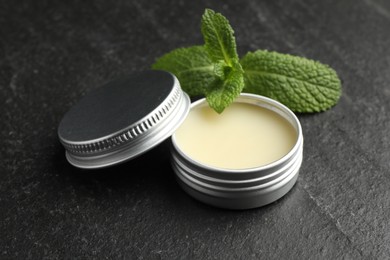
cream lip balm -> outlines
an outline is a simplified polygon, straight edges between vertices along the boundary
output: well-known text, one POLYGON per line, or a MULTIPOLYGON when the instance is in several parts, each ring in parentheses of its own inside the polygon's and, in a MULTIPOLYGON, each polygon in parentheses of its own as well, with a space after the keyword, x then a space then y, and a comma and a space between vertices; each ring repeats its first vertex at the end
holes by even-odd
POLYGON ((192 104, 189 114, 182 124, 172 136, 172 166, 180 186, 191 196, 203 202, 219 207, 231 209, 246 209, 262 206, 272 202, 284 196, 293 186, 297 179, 303 156, 303 140, 302 131, 299 121, 292 111, 277 101, 258 95, 242 93, 222 114, 215 113, 208 105, 205 99, 199 100, 192 104))
POLYGON ((297 137, 297 133, 291 124, 284 118, 274 111, 253 104, 241 103, 237 102, 228 107, 220 115, 208 106, 199 106, 192 109, 184 122, 175 133, 176 138, 176 142, 182 151, 194 160, 209 166, 228 169, 242 169, 258 167, 275 161, 281 158, 289 152, 295 144, 297 137))

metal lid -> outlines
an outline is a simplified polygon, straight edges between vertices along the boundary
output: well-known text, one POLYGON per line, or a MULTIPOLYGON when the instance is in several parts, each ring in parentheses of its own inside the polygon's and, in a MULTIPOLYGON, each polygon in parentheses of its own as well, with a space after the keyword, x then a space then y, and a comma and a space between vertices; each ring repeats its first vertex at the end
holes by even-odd
POLYGON ((65 148, 68 161, 74 166, 82 168, 99 168, 117 164, 135 157, 154 147, 172 135, 177 128, 184 120, 188 113, 190 106, 189 96, 181 90, 179 82, 175 76, 167 72, 161 71, 145 71, 131 74, 109 82, 84 97, 66 113, 59 125, 58 132, 59 139, 65 148))

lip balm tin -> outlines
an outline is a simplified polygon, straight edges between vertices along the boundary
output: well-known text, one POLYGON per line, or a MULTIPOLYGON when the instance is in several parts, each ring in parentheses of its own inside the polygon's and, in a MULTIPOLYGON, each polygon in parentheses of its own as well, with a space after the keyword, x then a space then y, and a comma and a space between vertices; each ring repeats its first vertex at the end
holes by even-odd
MULTIPOLYGON (((303 139, 301 127, 297 118, 292 111, 280 103, 269 98, 257 95, 243 93, 234 101, 250 104, 272 110, 287 120, 293 127, 298 135, 294 146, 287 154, 280 159, 269 164, 253 168, 245 169, 224 169, 203 164, 192 159, 181 150, 177 142, 174 133, 172 137, 172 165, 179 184, 189 195, 203 202, 214 206, 231 209, 246 209, 258 207, 268 204, 284 196, 293 186, 297 179, 302 160, 303 152, 303 139)), ((208 105, 204 98, 192 104, 191 108, 208 105)))
POLYGON ((186 118, 191 107, 208 105, 204 98, 190 105, 190 100, 187 94, 183 92, 177 79, 173 74, 162 71, 146 71, 133 73, 111 81, 93 91, 84 97, 65 114, 58 128, 59 139, 66 151, 66 158, 73 166, 86 169, 93 169, 111 166, 130 160, 146 152, 168 138, 172 136, 171 158, 173 170, 181 187, 191 196, 208 204, 229 209, 244 209, 258 207, 272 202, 278 199, 288 192, 296 182, 302 159, 303 140, 301 127, 297 118, 287 107, 269 98, 251 94, 242 94, 234 101, 251 104, 269 109, 284 117, 293 127, 298 135, 295 145, 283 158, 266 165, 248 169, 238 170, 230 170, 207 166, 195 161, 181 151, 176 142, 174 133, 186 118))

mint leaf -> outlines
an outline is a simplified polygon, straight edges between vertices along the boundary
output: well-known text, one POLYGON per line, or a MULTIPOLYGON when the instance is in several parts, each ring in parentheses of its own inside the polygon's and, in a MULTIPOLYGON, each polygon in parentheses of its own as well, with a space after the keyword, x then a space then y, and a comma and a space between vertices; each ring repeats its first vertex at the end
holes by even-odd
POLYGON ((226 63, 222 60, 219 61, 215 63, 214 64, 214 72, 217 77, 221 80, 224 80, 226 78, 226 74, 227 74, 231 71, 231 67, 226 65, 226 63))
POLYGON ((221 80, 219 84, 216 84, 207 89, 206 98, 209 105, 218 113, 222 113, 225 108, 228 107, 241 92, 244 86, 244 79, 243 75, 242 68, 238 61, 234 62, 233 60, 233 67, 225 67, 224 80, 221 80), (228 70, 225 69, 228 68, 228 70))
POLYGON ((175 49, 159 58, 152 66, 153 69, 156 69, 168 71, 174 74, 178 79, 183 90, 191 96, 205 95, 207 91, 206 90, 212 86, 220 82, 220 78, 215 74, 214 65, 208 55, 203 46, 194 46, 192 47, 175 49))
POLYGON ((236 48, 236 44, 233 30, 228 21, 222 14, 216 13, 210 9, 206 9, 202 17, 201 28, 205 43, 205 47, 208 52, 210 57, 213 62, 217 62, 220 60, 224 60, 228 66, 233 66, 233 59, 238 59, 236 48))
POLYGON ((205 49, 214 64, 214 73, 219 79, 219 83, 209 86, 206 90, 206 98, 210 106, 218 113, 222 113, 225 108, 230 105, 241 92, 244 86, 243 71, 239 61, 236 49, 236 44, 233 30, 228 21, 224 16, 209 9, 206 9, 202 17, 201 29, 205 43, 205 49))
POLYGON ((335 71, 328 66, 315 61, 300 57, 284 54, 259 50, 255 52, 250 52, 243 57, 241 61, 242 66, 245 72, 244 76, 245 82, 245 91, 270 97, 281 102, 296 112, 317 112, 326 110, 336 104, 341 94, 341 83, 335 71))

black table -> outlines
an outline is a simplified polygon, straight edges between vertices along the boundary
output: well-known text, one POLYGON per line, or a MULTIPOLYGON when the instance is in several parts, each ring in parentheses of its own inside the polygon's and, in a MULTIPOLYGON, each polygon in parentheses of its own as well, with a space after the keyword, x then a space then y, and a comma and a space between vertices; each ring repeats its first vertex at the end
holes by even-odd
POLYGON ((294 0, 289 1, 182 1, 91 1, 0 1, 0 126, 0 259, 86 258, 129 259, 206 259, 286 259, 385 258, 390 256, 390 4, 387 0, 335 1, 294 0), (330 65, 339 73, 343 83, 343 94, 337 106, 324 113, 298 115, 304 131, 304 158, 297 184, 285 197, 265 207, 242 211, 221 210, 198 202, 179 189, 169 163, 169 140, 143 156, 122 165, 92 172, 77 169, 68 164, 56 133, 58 124, 64 114, 78 99, 104 82, 130 71, 148 69, 156 58, 175 48, 202 43, 199 20, 206 6, 226 15, 235 29, 239 55, 258 49, 266 49, 308 57, 330 65))

